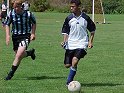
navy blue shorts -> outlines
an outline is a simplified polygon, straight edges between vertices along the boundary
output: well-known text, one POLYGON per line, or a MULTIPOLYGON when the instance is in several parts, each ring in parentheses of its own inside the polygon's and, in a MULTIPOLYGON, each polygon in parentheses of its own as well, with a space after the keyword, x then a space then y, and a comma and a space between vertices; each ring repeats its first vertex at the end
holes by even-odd
POLYGON ((79 60, 84 57, 87 53, 84 49, 76 49, 74 50, 66 50, 65 54, 64 63, 65 64, 72 64, 72 58, 75 57, 79 59, 79 60))

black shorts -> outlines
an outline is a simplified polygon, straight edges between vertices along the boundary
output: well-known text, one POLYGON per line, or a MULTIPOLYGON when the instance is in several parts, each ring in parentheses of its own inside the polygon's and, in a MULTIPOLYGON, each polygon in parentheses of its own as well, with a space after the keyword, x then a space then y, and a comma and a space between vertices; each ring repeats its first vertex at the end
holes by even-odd
POLYGON ((1 18, 6 18, 7 14, 7 11, 2 11, 1 14, 1 18))
POLYGON ((79 60, 84 57, 87 53, 84 49, 77 49, 73 50, 66 50, 65 55, 64 64, 72 64, 72 59, 73 57, 77 57, 79 60))
POLYGON ((25 34, 23 35, 12 35, 13 47, 14 52, 16 49, 17 51, 19 46, 23 46, 26 47, 26 50, 30 42, 30 34, 25 34))

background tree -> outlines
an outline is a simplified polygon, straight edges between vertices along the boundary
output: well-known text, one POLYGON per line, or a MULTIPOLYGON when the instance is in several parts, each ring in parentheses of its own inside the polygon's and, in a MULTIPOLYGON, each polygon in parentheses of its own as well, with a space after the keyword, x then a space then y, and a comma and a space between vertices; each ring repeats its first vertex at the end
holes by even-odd
MULTIPOLYGON (((30 2, 31 6, 31 11, 40 12, 46 11, 50 11, 65 12, 69 12, 69 0, 27 0, 30 2)), ((102 0, 105 14, 124 14, 124 0, 102 0)), ((87 13, 92 13, 92 0, 81 0, 82 4, 82 8, 85 8, 87 11, 87 13)), ((95 8, 95 11, 98 12, 99 12, 99 4, 98 7, 95 8)), ((0 0, 1 3, 3 1, 1 0, 0 0)), ((95 0, 95 2, 97 1, 99 0, 95 0)), ((11 0, 10 1, 11 3, 11 0)))
POLYGON ((38 12, 42 12, 48 9, 49 8, 49 4, 47 0, 30 0, 31 8, 32 11, 38 12))

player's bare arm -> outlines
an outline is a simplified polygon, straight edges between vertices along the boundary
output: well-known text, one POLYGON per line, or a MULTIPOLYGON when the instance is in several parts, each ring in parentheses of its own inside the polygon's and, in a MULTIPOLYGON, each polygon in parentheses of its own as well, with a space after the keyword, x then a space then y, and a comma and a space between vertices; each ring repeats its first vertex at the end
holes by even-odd
POLYGON ((10 27, 8 26, 6 26, 6 45, 9 45, 10 41, 10 27))
POLYGON ((35 34, 36 28, 36 24, 33 24, 32 27, 32 31, 31 35, 30 40, 35 40, 35 34))
POLYGON ((93 41, 95 33, 96 32, 92 32, 90 36, 88 44, 88 48, 92 48, 93 46, 93 41))

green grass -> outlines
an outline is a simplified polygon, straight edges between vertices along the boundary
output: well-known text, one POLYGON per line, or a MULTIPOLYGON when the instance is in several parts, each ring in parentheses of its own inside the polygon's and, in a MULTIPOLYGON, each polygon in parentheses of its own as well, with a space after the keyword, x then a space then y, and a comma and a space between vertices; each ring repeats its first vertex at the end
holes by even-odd
MULTIPOLYGON (((64 50, 61 48, 60 43, 62 41, 62 37, 60 32, 61 30, 62 25, 65 18, 68 14, 60 13, 35 13, 37 20, 37 27, 36 36, 37 36, 35 41, 31 42, 29 49, 33 47, 36 48, 36 53, 37 57, 35 61, 33 61, 29 58, 23 59, 21 64, 20 65, 20 66, 16 72, 14 77, 9 81, 4 81, 3 79, 7 74, 7 73, 10 69, 14 56, 14 54, 12 50, 12 43, 11 41, 10 46, 6 46, 5 43, 5 31, 3 31, 1 27, 0 30, 0 83, 0 93, 69 93, 66 87, 65 88, 65 84, 69 69, 65 69, 63 64, 64 50)), ((77 73, 75 80, 77 80, 81 83, 83 92, 86 93, 124 93, 124 56, 124 43, 123 39, 124 33, 124 15, 106 15, 106 21, 112 24, 96 24, 97 28, 96 33, 94 40, 94 45, 93 49, 88 49, 88 53, 85 57, 84 59, 80 60, 77 73)))

